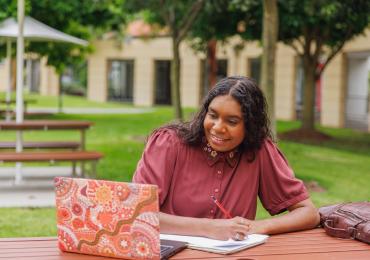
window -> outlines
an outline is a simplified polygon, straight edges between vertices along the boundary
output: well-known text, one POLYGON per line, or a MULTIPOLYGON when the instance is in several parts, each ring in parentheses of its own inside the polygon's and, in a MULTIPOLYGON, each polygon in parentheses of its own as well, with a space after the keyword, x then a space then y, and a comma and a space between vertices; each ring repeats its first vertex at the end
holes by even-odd
POLYGON ((255 80, 257 83, 259 87, 260 85, 261 67, 261 58, 259 57, 255 58, 250 58, 249 61, 249 67, 250 71, 249 72, 249 76, 255 80))
POLYGON ((125 101, 132 102, 133 98, 133 85, 134 65, 134 61, 130 60, 110 60, 108 63, 108 99, 114 101, 125 101))

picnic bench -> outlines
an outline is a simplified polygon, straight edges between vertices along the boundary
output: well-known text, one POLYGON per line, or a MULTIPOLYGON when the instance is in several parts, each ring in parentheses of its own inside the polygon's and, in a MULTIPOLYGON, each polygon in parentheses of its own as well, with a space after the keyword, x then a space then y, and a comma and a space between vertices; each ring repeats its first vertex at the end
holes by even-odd
MULTIPOLYGON (((18 124, 16 121, 0 121, 0 131, 18 131, 43 130, 76 130, 80 131, 80 139, 78 142, 74 141, 28 141, 24 142, 24 149, 50 149, 53 151, 44 152, 36 151, 23 151, 19 152, 9 151, 0 151, 0 162, 49 162, 53 163, 59 161, 68 161, 72 162, 72 174, 76 176, 76 163, 81 162, 81 175, 84 176, 85 172, 84 162, 91 162, 90 176, 96 177, 96 164, 103 156, 102 154, 94 151, 86 151, 85 146, 86 130, 92 126, 92 123, 87 121, 57 120, 26 120, 18 124), (64 150, 69 149, 68 152, 64 150)), ((15 149, 16 143, 12 141, 0 141, 0 149, 15 149)))
MULTIPOLYGON (((96 165, 99 159, 100 159, 104 156, 101 153, 93 151, 59 151, 57 152, 0 152, 0 162, 49 162, 53 163, 57 161, 67 161, 76 162, 91 161, 92 165, 91 172, 91 177, 96 178, 96 165)), ((73 175, 75 175, 76 169, 75 170, 76 165, 73 163, 73 175)))
MULTIPOLYGON (((266 243, 252 248, 247 249, 231 255, 223 255, 210 253, 196 250, 185 249, 169 259, 178 260, 212 259, 217 260, 270 260, 283 259, 294 260, 298 259, 303 260, 310 259, 319 260, 334 259, 338 260, 357 259, 370 259, 370 246, 364 243, 358 241, 341 239, 327 236, 322 228, 318 228, 311 230, 275 235, 271 236, 266 243)), ((96 256, 79 254, 67 253, 62 252, 58 249, 56 237, 37 237, 29 238, 6 238, 0 239, 0 259, 15 260, 35 259, 40 260, 101 260, 107 258, 96 256)))

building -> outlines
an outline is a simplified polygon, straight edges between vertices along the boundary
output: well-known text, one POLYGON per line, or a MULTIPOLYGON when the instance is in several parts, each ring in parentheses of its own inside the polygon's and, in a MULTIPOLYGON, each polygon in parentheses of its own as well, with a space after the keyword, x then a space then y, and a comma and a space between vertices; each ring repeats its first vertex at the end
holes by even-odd
MULTIPOLYGON (((93 42, 95 51, 88 59, 88 81, 87 98, 94 101, 103 102, 110 100, 130 102, 138 106, 151 106, 157 104, 170 104, 170 67, 172 56, 170 38, 162 35, 154 38, 142 37, 134 37, 126 38, 121 44, 114 40, 105 39, 93 42)), ((347 43, 326 68, 321 79, 317 82, 316 109, 318 122, 325 126, 336 127, 350 127, 370 131, 369 93, 370 49, 370 29, 365 34, 357 37, 347 43)), ((302 69, 301 62, 290 47, 280 43, 277 48, 276 71, 276 99, 275 104, 276 118, 285 120, 293 120, 299 118, 302 105, 302 69)), ((259 79, 260 58, 262 50, 258 42, 243 42, 235 38, 228 44, 224 46, 218 45, 217 53, 218 65, 218 77, 223 77, 229 75, 244 75, 259 79)), ((182 105, 188 107, 197 107, 205 92, 205 84, 204 73, 205 66, 203 54, 197 53, 185 42, 181 46, 181 93, 182 105)), ((36 80, 30 79, 26 80, 28 88, 32 91, 36 91, 44 95, 57 95, 59 88, 58 78, 52 68, 46 66, 44 60, 30 57, 27 63, 28 75, 38 75, 30 72, 39 70, 38 88, 32 85, 36 80)), ((0 65, 0 91, 6 91, 5 81, 8 69, 4 60, 0 65)), ((148 35, 151 31, 147 28, 139 25, 133 31, 141 35, 148 35)))
MULTIPOLYGON (((128 39, 120 46, 113 40, 102 40, 93 42, 96 50, 88 59, 88 99, 103 102, 109 100, 119 100, 132 103, 139 106, 147 106, 170 103, 170 65, 172 57, 170 38, 162 36, 150 39, 137 37, 128 39)), ((370 34, 370 29, 363 35, 359 36, 347 43, 327 67, 317 85, 316 105, 317 119, 323 126, 338 127, 351 127, 369 131, 370 122, 369 109, 370 34)), ((276 114, 278 119, 293 120, 299 117, 302 103, 303 72, 301 62, 290 47, 280 43, 277 48, 276 71, 276 114)), ((252 42, 244 43, 244 48, 240 49, 241 40, 233 39, 227 46, 218 46, 217 55, 219 72, 217 76, 222 77, 229 75, 245 75, 258 79, 260 59, 262 49, 258 42, 252 42)), ((204 90, 204 55, 197 53, 184 42, 181 46, 181 97, 183 106, 194 107, 198 106, 203 96, 204 90)))

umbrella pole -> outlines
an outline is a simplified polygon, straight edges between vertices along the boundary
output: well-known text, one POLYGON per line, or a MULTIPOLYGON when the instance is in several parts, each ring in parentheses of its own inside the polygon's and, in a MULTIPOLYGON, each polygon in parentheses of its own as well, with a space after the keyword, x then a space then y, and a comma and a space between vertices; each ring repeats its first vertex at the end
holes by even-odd
POLYGON ((11 105, 10 107, 11 101, 11 91, 12 93, 11 84, 12 80, 11 63, 11 42, 10 38, 8 38, 7 43, 7 51, 6 49, 7 54, 7 58, 8 76, 7 86, 6 99, 6 109, 5 113, 6 117, 6 121, 10 121, 11 119, 11 105))
MULTIPOLYGON (((24 45, 23 31, 24 29, 24 0, 18 0, 17 4, 18 12, 18 26, 17 49, 17 71, 16 94, 16 122, 19 123, 23 122, 23 67, 24 45)), ((16 163, 15 184, 20 184, 22 181, 22 163, 16 163)), ((22 131, 17 131, 16 146, 16 152, 22 152, 23 148, 22 131)))

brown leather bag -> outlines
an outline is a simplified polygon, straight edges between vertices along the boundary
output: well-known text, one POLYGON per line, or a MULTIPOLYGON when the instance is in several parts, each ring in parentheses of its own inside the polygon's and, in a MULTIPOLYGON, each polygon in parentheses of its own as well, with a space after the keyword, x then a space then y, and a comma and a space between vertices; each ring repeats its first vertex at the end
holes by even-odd
POLYGON ((350 238, 359 240, 370 244, 370 202, 354 202, 352 203, 346 203, 326 206, 319 208, 320 218, 320 224, 325 230, 328 235, 341 238, 350 238))

